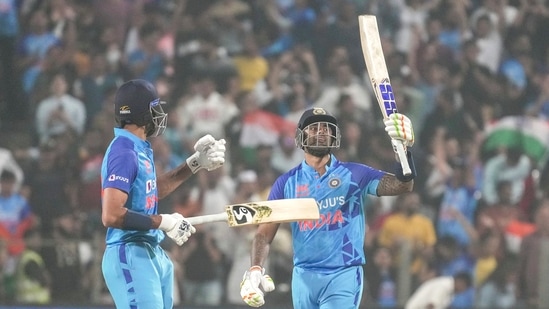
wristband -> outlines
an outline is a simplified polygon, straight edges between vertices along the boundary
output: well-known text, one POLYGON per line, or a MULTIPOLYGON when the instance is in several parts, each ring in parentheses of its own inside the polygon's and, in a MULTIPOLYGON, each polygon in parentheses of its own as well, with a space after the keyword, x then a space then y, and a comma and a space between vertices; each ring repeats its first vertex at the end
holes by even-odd
POLYGON ((130 230, 145 231, 152 229, 153 222, 151 217, 145 214, 139 213, 132 210, 128 209, 125 215, 123 220, 122 229, 126 230, 130 230))
POLYGON ((402 165, 399 162, 396 166, 395 171, 395 175, 398 180, 402 182, 408 182, 412 180, 417 176, 414 161, 411 152, 407 149, 406 154, 406 155, 411 172, 411 174, 406 176, 403 173, 402 165))
POLYGON ((186 162, 193 174, 197 174, 195 173, 202 168, 202 167, 198 161, 199 153, 200 152, 195 152, 193 155, 186 159, 186 162))

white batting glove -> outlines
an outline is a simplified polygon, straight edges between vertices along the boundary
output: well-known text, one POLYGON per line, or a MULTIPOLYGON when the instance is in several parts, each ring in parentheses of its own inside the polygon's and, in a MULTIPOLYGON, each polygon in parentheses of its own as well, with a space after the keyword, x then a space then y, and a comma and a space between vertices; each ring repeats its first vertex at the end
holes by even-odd
POLYGON ((196 232, 195 227, 190 224, 181 214, 177 213, 171 214, 161 214, 162 219, 159 226, 159 229, 165 231, 167 236, 177 243, 176 244, 180 246, 184 244, 189 238, 192 234, 196 232))
POLYGON ((409 147, 413 146, 415 137, 411 121, 408 117, 402 114, 398 113, 392 113, 388 118, 384 120, 385 127, 385 131, 387 132, 391 139, 402 141, 405 147, 409 147))
POLYGON ((276 288, 272 279, 269 275, 264 274, 265 272, 264 268, 256 265, 251 267, 244 275, 240 286, 241 288, 240 293, 243 300, 246 304, 252 307, 259 307, 265 304, 264 297, 264 292, 271 292, 276 288), (262 289, 259 288, 261 284, 262 289))
POLYGON ((224 164, 225 160, 225 143, 226 143, 224 139, 216 140, 209 134, 202 137, 195 143, 194 148, 196 152, 188 158, 186 161, 192 172, 195 173, 201 169, 205 169, 209 171, 216 169, 220 167, 224 164))

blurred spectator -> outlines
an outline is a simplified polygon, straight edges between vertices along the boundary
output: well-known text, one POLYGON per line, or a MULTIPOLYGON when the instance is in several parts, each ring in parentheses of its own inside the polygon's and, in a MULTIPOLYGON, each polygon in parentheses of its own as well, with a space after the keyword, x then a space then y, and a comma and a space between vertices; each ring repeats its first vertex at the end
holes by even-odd
POLYGON ((23 237, 25 232, 35 225, 36 221, 34 216, 25 197, 24 197, 14 190, 16 181, 15 174, 8 170, 3 170, 0 175, 0 242, 6 245, 7 255, 2 272, 6 297, 9 300, 13 300, 16 295, 16 278, 17 280, 16 266, 20 259, 21 253, 25 250, 25 245, 23 237))
POLYGON ((210 72, 204 72, 196 77, 194 88, 197 90, 190 98, 180 101, 175 112, 178 116, 178 122, 180 133, 188 144, 192 145, 201 136, 205 134, 210 134, 218 139, 225 137, 224 128, 231 118, 238 114, 238 109, 234 102, 227 102, 218 91, 216 81, 210 72))
POLYGON ((51 296, 52 274, 48 272, 45 262, 40 252, 43 244, 43 240, 38 229, 31 229, 25 232, 24 237, 26 248, 22 253, 17 266, 16 278, 17 290, 16 301, 20 304, 46 305, 51 302, 51 296))
POLYGON ((33 213, 37 215, 40 221, 40 226, 43 237, 47 238, 51 236, 53 232, 54 220, 60 216, 68 210, 70 206, 67 190, 69 184, 69 180, 60 165, 60 157, 56 151, 56 145, 53 141, 45 142, 40 145, 38 158, 29 165, 28 170, 25 171, 26 179, 24 184, 30 193, 29 202, 33 213))
POLYGON ((265 83, 269 72, 269 65, 266 59, 259 54, 258 45, 254 36, 253 35, 249 35, 245 38, 242 52, 237 54, 232 58, 240 80, 240 91, 251 91, 257 88, 259 83, 265 83))
POLYGON ((313 53, 310 48, 302 44, 298 44, 286 51, 274 60, 268 76, 268 85, 273 97, 267 108, 271 111, 282 116, 286 116, 289 112, 289 101, 293 95, 301 96, 307 100, 314 100, 318 95, 320 84, 320 73, 313 53), (296 87, 301 86, 301 88, 296 87))
POLYGON ((25 244, 23 239, 24 233, 36 224, 36 218, 32 211, 27 199, 15 190, 16 180, 15 174, 7 170, 3 170, 0 175, 0 238, 6 241, 9 254, 14 258, 17 258, 25 248, 25 244))
POLYGON ((496 204, 498 197, 496 188, 499 181, 508 180, 511 184, 511 203, 517 203, 522 199, 525 186, 525 180, 530 174, 532 167, 530 159, 518 149, 509 148, 504 151, 490 158, 485 162, 484 167, 482 198, 487 204, 496 204))
POLYGON ((420 270, 423 268, 424 263, 432 258, 434 253, 434 246, 437 240, 434 226, 431 220, 427 217, 419 212, 422 205, 420 194, 414 192, 398 196, 394 204, 394 212, 387 216, 379 231, 378 240, 379 245, 390 249, 392 254, 395 258, 395 265, 399 265, 400 260, 405 253, 400 250, 406 242, 411 248, 411 264, 410 273, 416 281, 420 270))
POLYGON ((53 221, 52 241, 44 244, 41 253, 48 271, 55 277, 52 281, 51 290, 52 301, 56 303, 67 304, 83 302, 88 296, 82 288, 83 280, 82 281, 83 270, 91 260, 91 250, 88 243, 82 240, 82 223, 80 219, 71 212, 66 212, 57 216, 53 221))
MULTIPOLYGON (((473 20, 472 21, 474 24, 472 28, 475 40, 478 48, 477 63, 488 68, 492 74, 495 74, 498 70, 502 54, 503 43, 500 31, 505 28, 505 22, 502 20, 493 20, 488 14, 484 14, 473 20), (499 24, 503 22, 503 25, 499 24)), ((483 2, 492 2, 495 0, 486 0, 483 2)))
POLYGON ((350 95, 358 110, 362 112, 368 112, 372 107, 372 98, 369 92, 366 91, 365 85, 359 77, 353 73, 350 63, 341 63, 336 66, 334 80, 324 79, 324 82, 321 86, 321 90, 318 98, 314 104, 327 110, 331 111, 335 111, 340 98, 342 94, 346 94, 350 95))
POLYGON ((28 112, 28 105, 22 94, 21 81, 18 70, 16 53, 19 36, 22 32, 20 21, 20 17, 18 9, 19 1, 13 0, 2 0, 0 3, 0 94, 0 113, 2 116, 0 119, 3 123, 13 120, 9 118, 15 117, 18 119, 25 119, 28 112))
POLYGON ((519 254, 519 258, 517 292, 518 298, 523 304, 532 308, 541 308, 540 299, 541 293, 545 293, 539 285, 540 277, 545 277, 549 275, 544 273, 540 273, 541 263, 547 263, 542 258, 542 247, 548 247, 545 245, 549 239, 549 200, 543 200, 537 210, 535 218, 535 232, 525 237, 522 241, 519 254))
POLYGON ((104 140, 107 140, 98 129, 91 129, 84 134, 82 142, 79 147, 79 153, 80 159, 78 183, 79 195, 78 203, 80 211, 85 211, 91 218, 89 219, 95 223, 100 223, 101 201, 101 196, 97 193, 101 191, 101 178, 100 176, 103 157, 106 148, 104 140))
POLYGON ((202 15, 201 18, 209 21, 212 25, 213 31, 218 34, 220 45, 226 49, 229 55, 234 55, 239 53, 246 48, 247 40, 246 36, 251 33, 251 29, 252 25, 250 19, 251 7, 248 1, 236 0, 213 1, 202 15))
POLYGON ((222 303, 223 291, 223 253, 216 244, 216 241, 211 233, 198 229, 182 249, 182 259, 184 267, 184 279, 182 288, 184 293, 184 301, 186 305, 207 306, 218 306, 222 303))
MULTIPOLYGON (((471 276, 467 273, 458 273, 454 275, 441 276, 425 281, 414 293, 406 303, 405 309, 415 309, 434 308, 438 309, 447 308, 451 305, 453 297, 458 294, 468 290, 472 285, 471 276)), ((468 308, 466 307, 453 307, 456 308, 468 308)))
POLYGON ((272 154, 272 159, 270 163, 273 168, 278 172, 281 173, 290 169, 298 165, 303 159, 302 153, 296 146, 294 138, 292 136, 284 135, 279 136, 279 142, 274 146, 272 154))
POLYGON ((129 71, 129 77, 143 79, 154 83, 163 72, 166 61, 165 56, 157 48, 161 33, 161 29, 156 25, 152 23, 144 23, 139 29, 139 44, 137 48, 129 52, 127 58, 127 64, 129 71))
POLYGON ((104 53, 96 53, 90 55, 90 68, 89 73, 79 78, 75 81, 73 86, 74 90, 74 96, 84 102, 85 102, 86 114, 86 128, 89 128, 97 113, 101 110, 108 91, 112 88, 117 87, 122 84, 122 78, 116 73, 109 71, 108 62, 104 53))
POLYGON ((48 51, 52 46, 60 44, 60 40, 53 32, 48 29, 49 23, 48 17, 44 9, 39 9, 32 12, 27 27, 23 27, 24 31, 21 36, 18 58, 18 64, 19 68, 23 74, 23 89, 28 93, 32 92, 37 77, 41 70, 42 61, 44 60, 48 51))
MULTIPOLYGON (((228 241, 234 244, 232 254, 227 257, 231 262, 230 266, 225 269, 226 273, 225 292, 228 304, 238 305, 242 304, 242 300, 240 296, 240 283, 242 280, 242 273, 246 271, 249 267, 249 261, 241 258, 251 251, 251 242, 255 233, 256 227, 252 225, 234 229, 230 229, 225 241, 228 241)), ((258 194, 258 183, 257 185, 258 175, 254 170, 243 170, 237 176, 237 181, 234 195, 230 203, 234 204, 258 201, 261 201, 261 197, 258 194)))
POLYGON ((84 103, 75 97, 68 93, 68 86, 66 78, 61 72, 54 76, 51 82, 50 89, 51 95, 47 98, 39 103, 35 114, 36 120, 36 132, 40 142, 45 142, 53 136, 62 134, 70 130, 74 130, 77 135, 81 136, 86 125, 86 109, 84 103))
POLYGON ((499 260, 503 252, 502 248, 503 244, 503 238, 501 234, 495 233, 487 233, 480 236, 473 249, 475 258, 474 280, 473 285, 477 288, 486 282, 486 281, 497 268, 499 264, 499 260))
POLYGON ((365 278, 366 282, 365 289, 366 295, 365 300, 372 302, 372 307, 389 308, 395 308, 397 305, 397 299, 398 295, 397 290, 397 269, 394 264, 392 253, 392 249, 381 246, 374 251, 372 258, 365 266, 365 278))
POLYGON ((23 181, 24 176, 23 171, 19 164, 18 159, 16 159, 13 152, 9 149, 0 147, 0 174, 4 171, 8 171, 12 172, 15 176, 15 183, 14 190, 18 192, 20 188, 23 181))
POLYGON ((475 308, 482 309, 493 309, 491 308, 505 309, 516 308, 517 304, 516 296, 517 284, 517 267, 516 262, 513 257, 508 257, 498 264, 494 270, 482 285, 478 286, 477 289, 475 304, 475 308))
MULTIPOLYGON (((225 206, 230 204, 235 192, 236 180, 229 176, 226 168, 220 168, 213 171, 198 174, 198 187, 195 187, 191 193, 191 197, 197 195, 200 206, 198 215, 214 214, 225 210, 225 206), (198 190, 198 194, 194 193, 198 190)), ((225 256, 231 256, 234 242, 226 241, 226 236, 231 234, 230 227, 226 224, 211 224, 202 228, 203 232, 213 237, 216 244, 225 256)))
POLYGON ((467 248, 472 242, 472 237, 471 232, 474 221, 474 217, 477 207, 477 200, 475 196, 475 180, 472 174, 471 167, 465 162, 454 162, 452 174, 448 180, 440 204, 436 224, 438 237, 442 237, 447 235, 453 237, 458 242, 460 247, 467 248))

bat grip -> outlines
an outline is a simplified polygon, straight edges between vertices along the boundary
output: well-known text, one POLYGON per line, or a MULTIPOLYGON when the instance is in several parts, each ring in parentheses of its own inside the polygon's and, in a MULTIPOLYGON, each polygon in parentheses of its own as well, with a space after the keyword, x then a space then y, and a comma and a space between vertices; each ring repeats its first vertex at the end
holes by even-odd
POLYGON ((227 221, 228 217, 226 212, 215 214, 191 217, 187 217, 186 220, 193 225, 196 225, 205 223, 216 222, 227 221))
POLYGON ((400 164, 401 164, 404 176, 408 176, 412 174, 407 157, 407 155, 403 145, 402 141, 393 139, 391 141, 394 148, 399 158, 400 164))

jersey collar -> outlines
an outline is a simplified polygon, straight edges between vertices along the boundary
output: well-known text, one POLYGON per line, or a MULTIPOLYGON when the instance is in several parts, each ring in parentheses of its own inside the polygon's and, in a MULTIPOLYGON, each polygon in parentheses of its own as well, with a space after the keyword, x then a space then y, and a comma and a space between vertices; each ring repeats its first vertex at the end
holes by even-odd
POLYGON ((115 137, 119 137, 119 136, 128 138, 129 139, 135 144, 143 148, 147 148, 151 146, 149 141, 140 139, 137 136, 130 132, 124 129, 120 128, 114 128, 114 133, 115 137))
MULTIPOLYGON (((332 154, 330 154, 330 158, 326 165, 326 173, 327 173, 335 166, 337 161, 336 157, 332 154)), ((303 170, 307 172, 308 173, 317 173, 315 169, 307 164, 305 160, 303 160, 301 164, 303 170)))

